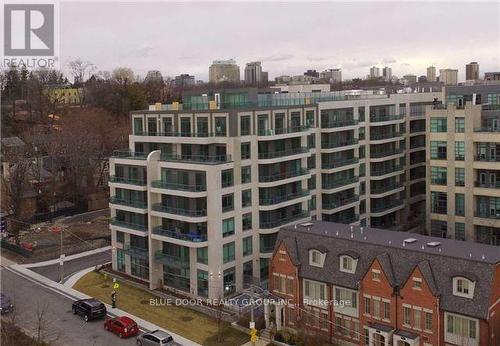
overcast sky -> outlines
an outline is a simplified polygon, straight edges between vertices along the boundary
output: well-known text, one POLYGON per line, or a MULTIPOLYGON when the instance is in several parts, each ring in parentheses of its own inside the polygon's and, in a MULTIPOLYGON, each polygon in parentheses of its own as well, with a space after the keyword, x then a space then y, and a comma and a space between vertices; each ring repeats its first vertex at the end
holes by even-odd
POLYGON ((308 69, 342 68, 344 78, 365 77, 372 65, 391 66, 395 75, 401 76, 408 73, 419 75, 425 74, 425 68, 432 64, 438 68, 459 68, 459 79, 464 79, 466 62, 477 61, 480 65, 480 73, 500 70, 500 2, 424 2, 412 3, 385 2, 257 3, 206 3, 138 2, 133 3, 73 2, 62 2, 60 6, 61 26, 61 56, 63 65, 75 58, 91 61, 101 70, 110 70, 118 66, 131 67, 136 73, 144 76, 148 70, 160 70, 164 76, 174 76, 183 73, 194 74, 197 79, 208 80, 208 68, 213 60, 235 58, 242 71, 246 62, 260 60, 271 78, 284 74, 301 74, 308 69))

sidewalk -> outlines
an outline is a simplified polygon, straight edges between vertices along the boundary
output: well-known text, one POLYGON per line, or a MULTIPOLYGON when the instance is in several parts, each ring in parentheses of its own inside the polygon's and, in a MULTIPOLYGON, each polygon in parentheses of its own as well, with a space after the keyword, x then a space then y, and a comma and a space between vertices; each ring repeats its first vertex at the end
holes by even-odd
MULTIPOLYGON (((50 289, 57 292, 62 295, 74 300, 92 298, 65 285, 53 281, 37 273, 36 273, 21 265, 13 264, 5 269, 13 271, 22 276, 37 282, 50 289)), ((113 308, 109 305, 105 304, 109 314, 113 316, 127 316, 135 320, 141 328, 146 331, 150 331, 158 329, 163 330, 171 335, 177 343, 186 346, 202 346, 177 334, 173 333, 147 321, 139 318, 124 311, 117 308, 113 308)))
MULTIPOLYGON (((265 346, 269 344, 270 343, 261 339, 258 339, 256 343, 255 342, 255 346, 265 346)), ((241 346, 254 346, 252 342, 250 341, 246 343, 241 346)))

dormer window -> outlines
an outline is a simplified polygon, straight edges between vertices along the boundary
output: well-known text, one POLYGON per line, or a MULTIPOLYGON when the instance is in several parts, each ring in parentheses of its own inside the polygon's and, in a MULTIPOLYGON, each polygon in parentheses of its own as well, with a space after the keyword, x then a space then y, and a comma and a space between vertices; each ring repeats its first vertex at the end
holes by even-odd
POLYGON ((475 282, 468 279, 464 277, 454 277, 453 280, 453 293, 454 295, 463 297, 468 298, 473 298, 475 283, 475 282))
POLYGON ((324 262, 326 254, 327 253, 323 253, 318 250, 314 249, 311 249, 309 252, 309 263, 311 266, 322 267, 323 267, 324 262))
POLYGON ((353 274, 356 270, 357 260, 352 257, 348 255, 342 255, 340 258, 340 271, 353 274))

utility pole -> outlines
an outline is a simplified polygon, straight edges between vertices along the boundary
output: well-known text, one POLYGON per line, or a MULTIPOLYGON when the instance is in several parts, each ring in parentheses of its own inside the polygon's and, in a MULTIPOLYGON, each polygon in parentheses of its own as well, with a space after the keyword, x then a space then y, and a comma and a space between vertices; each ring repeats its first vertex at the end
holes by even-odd
POLYGON ((63 244, 63 229, 61 226, 60 231, 60 283, 63 283, 64 275, 64 263, 63 244))

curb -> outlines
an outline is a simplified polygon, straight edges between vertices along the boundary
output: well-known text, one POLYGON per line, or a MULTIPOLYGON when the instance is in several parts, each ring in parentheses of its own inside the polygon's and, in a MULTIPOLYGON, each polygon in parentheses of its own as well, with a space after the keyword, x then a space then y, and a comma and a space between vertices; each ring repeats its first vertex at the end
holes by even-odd
MULTIPOLYGON (((111 250, 112 246, 107 246, 98 249, 92 250, 87 251, 65 257, 64 262, 66 262, 83 257, 93 255, 110 250, 111 250)), ((27 268, 31 268, 47 266, 57 264, 59 264, 60 260, 59 258, 55 259, 49 260, 46 261, 28 264, 22 265, 23 267, 27 268)))

